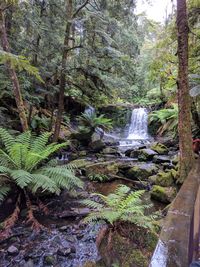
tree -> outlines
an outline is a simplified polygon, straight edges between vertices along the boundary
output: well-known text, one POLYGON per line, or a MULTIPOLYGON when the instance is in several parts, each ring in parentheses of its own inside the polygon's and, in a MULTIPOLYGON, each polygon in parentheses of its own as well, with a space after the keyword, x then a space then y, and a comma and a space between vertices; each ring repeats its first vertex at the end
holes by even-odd
MULTIPOLYGON (((23 131, 29 130, 28 129, 28 124, 26 115, 25 108, 22 97, 21 89, 20 88, 19 81, 17 77, 16 72, 13 66, 12 65, 10 60, 9 59, 6 63, 7 68, 9 73, 10 78, 12 81, 14 94, 17 107, 21 124, 23 131)), ((5 18, 4 13, 7 7, 6 4, 9 1, 2 1, 4 2, 0 4, 0 34, 1 44, 5 52, 10 53, 10 48, 7 36, 5 22, 5 18)), ((11 5, 12 3, 14 1, 11 1, 11 5)))
POLYGON ((179 119, 178 129, 179 135, 180 164, 179 169, 179 180, 184 181, 192 167, 194 159, 192 148, 192 143, 191 120, 191 100, 189 94, 188 71, 188 32, 189 28, 188 26, 187 11, 186 0, 177 0, 177 20, 178 42, 178 57, 179 61, 178 68, 178 78, 177 82, 178 92, 179 119))

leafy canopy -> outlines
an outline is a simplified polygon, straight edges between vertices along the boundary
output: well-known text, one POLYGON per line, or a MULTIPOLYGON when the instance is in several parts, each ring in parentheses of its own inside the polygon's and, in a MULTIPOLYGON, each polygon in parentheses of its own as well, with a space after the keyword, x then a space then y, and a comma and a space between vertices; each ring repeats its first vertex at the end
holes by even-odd
POLYGON ((62 188, 73 189, 78 186, 81 187, 83 183, 74 175, 74 167, 69 165, 57 166, 55 160, 48 161, 49 156, 61 148, 65 147, 68 143, 56 144, 54 143, 48 144, 49 137, 51 136, 51 133, 44 133, 37 137, 33 136, 30 131, 23 133, 16 137, 10 135, 7 130, 0 128, 0 139, 4 147, 0 151, 0 200, 3 200, 12 187, 10 186, 16 186, 20 189, 29 189, 33 194, 40 190, 58 194, 62 188))

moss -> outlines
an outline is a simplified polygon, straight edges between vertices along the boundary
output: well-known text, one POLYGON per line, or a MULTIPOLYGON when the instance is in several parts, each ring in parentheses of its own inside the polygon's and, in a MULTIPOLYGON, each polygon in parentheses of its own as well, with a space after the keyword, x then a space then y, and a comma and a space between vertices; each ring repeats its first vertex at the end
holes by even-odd
POLYGON ((164 154, 168 153, 168 148, 164 145, 160 143, 157 143, 153 145, 152 144, 151 149, 154 150, 156 152, 161 155, 164 154))
POLYGON ((140 250, 136 249, 137 250, 133 250, 133 252, 131 254, 127 255, 126 260, 123 264, 122 266, 125 267, 133 267, 131 266, 138 267, 144 267, 148 266, 148 261, 147 261, 145 256, 142 254, 140 250))
POLYGON ((169 203, 173 200, 176 195, 176 193, 177 193, 175 188, 171 187, 163 187, 158 185, 154 185, 151 191, 151 198, 152 198, 161 202, 169 204, 167 203, 169 203))
POLYGON ((162 172, 158 173, 155 183, 157 185, 159 185, 165 187, 171 186, 173 183, 173 178, 171 170, 170 172, 162 172))

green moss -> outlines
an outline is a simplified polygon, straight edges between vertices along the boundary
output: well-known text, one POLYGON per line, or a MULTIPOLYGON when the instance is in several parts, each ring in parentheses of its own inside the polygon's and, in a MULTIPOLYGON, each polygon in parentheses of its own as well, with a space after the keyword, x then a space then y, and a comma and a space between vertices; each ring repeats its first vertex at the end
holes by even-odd
POLYGON ((169 172, 162 172, 158 173, 155 183, 157 185, 164 186, 162 187, 167 187, 172 185, 174 181, 173 180, 172 172, 171 171, 169 172))
POLYGON ((168 153, 168 148, 164 145, 160 143, 157 143, 153 145, 152 144, 151 149, 155 151, 159 154, 161 155, 164 154, 168 153))
POLYGON ((133 250, 133 252, 129 255, 126 256, 126 260, 123 264, 123 267, 133 267, 131 266, 138 267, 144 267, 148 266, 148 261, 147 261, 145 256, 142 254, 140 250, 136 249, 137 250, 133 250))
POLYGON ((163 187, 158 185, 154 185, 151 191, 151 198, 152 198, 161 202, 169 204, 167 203, 169 203, 173 200, 176 195, 176 193, 177 193, 175 188, 173 187, 163 187))

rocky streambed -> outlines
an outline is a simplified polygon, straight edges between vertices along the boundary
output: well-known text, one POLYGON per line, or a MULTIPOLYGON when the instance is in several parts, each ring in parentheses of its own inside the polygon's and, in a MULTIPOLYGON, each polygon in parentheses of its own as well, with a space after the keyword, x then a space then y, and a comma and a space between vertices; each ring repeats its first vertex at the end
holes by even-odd
POLYGON ((117 244, 113 249, 114 253, 105 253, 105 247, 98 250, 96 246, 96 240, 99 230, 105 226, 104 222, 94 225, 85 225, 81 219, 91 211, 83 206, 79 203, 79 199, 90 198, 92 192, 99 192, 106 195, 113 192, 119 184, 123 183, 134 189, 145 189, 147 192, 147 201, 155 200, 154 205, 154 210, 161 208, 172 201, 175 196, 177 191, 176 176, 177 160, 176 156, 177 152, 174 148, 169 149, 161 144, 155 143, 127 149, 122 158, 120 150, 117 146, 108 146, 97 152, 83 150, 72 154, 73 158, 72 163, 78 166, 79 170, 78 174, 85 182, 85 189, 78 192, 74 197, 69 196, 67 192, 63 192, 59 197, 47 197, 43 200, 48 207, 50 212, 48 216, 35 213, 39 221, 47 227, 39 233, 32 231, 23 221, 23 214, 18 224, 14 227, 13 232, 7 240, 1 241, 0 246, 0 266, 21 267, 32 267, 53 266, 58 267, 99 266, 112 266, 113 261, 108 258, 117 259, 119 266, 146 266, 156 243, 156 239, 149 233, 141 238, 140 229, 129 230, 133 237, 129 243, 123 238, 123 234, 114 236, 113 242, 117 244), (123 251, 123 254, 115 255, 119 250, 123 251), (128 257, 127 263, 123 260, 128 257))

